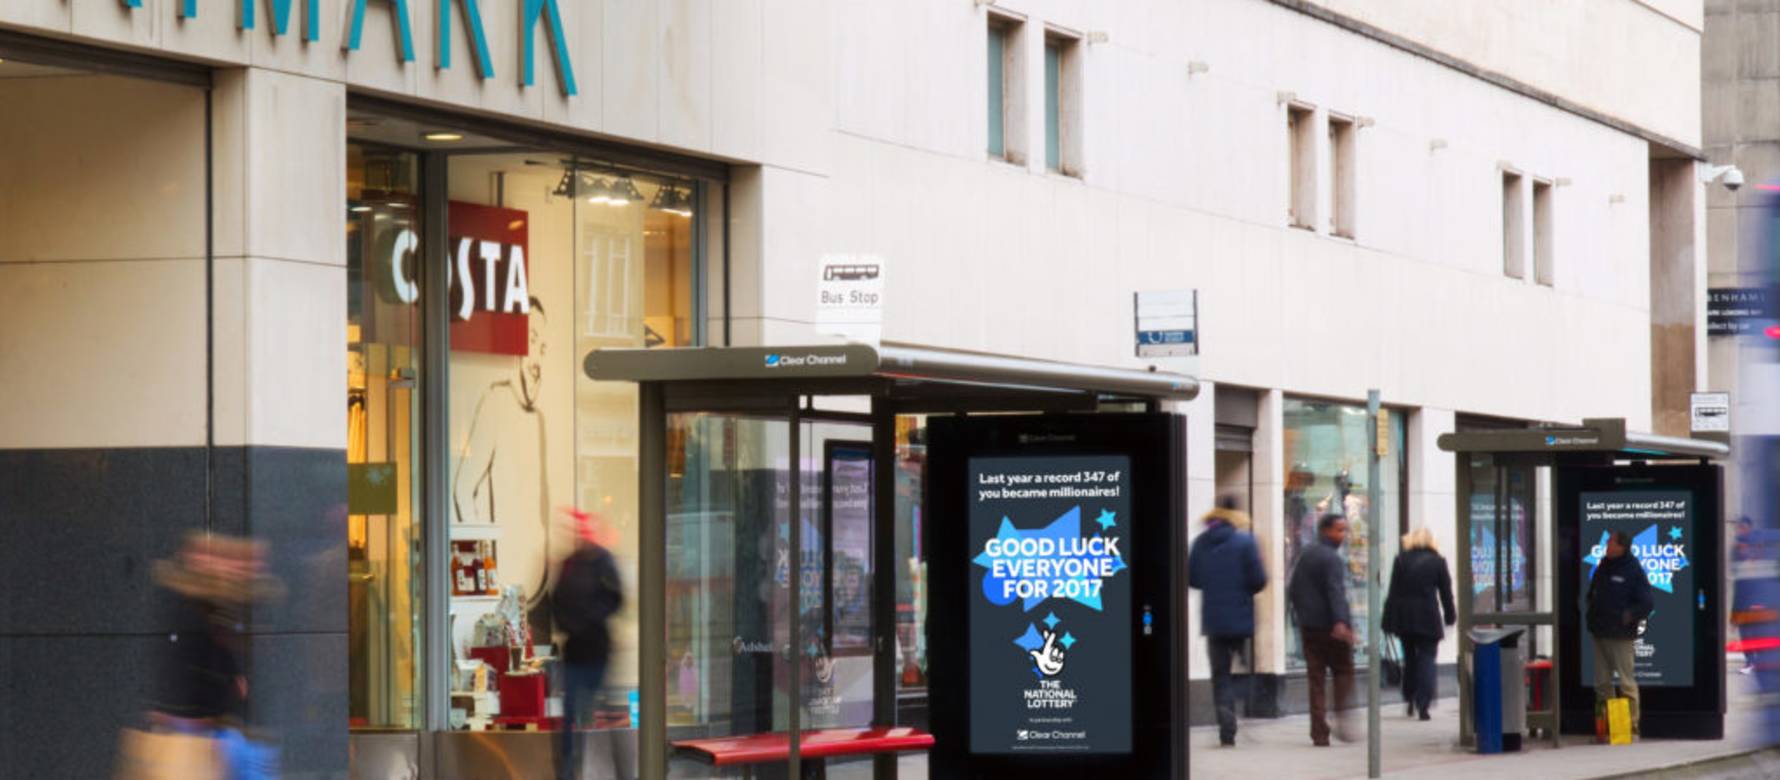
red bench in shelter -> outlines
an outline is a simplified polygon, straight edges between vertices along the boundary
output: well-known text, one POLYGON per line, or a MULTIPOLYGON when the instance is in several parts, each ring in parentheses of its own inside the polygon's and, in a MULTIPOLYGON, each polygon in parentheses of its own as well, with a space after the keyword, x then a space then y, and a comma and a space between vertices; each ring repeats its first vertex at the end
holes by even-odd
MULTIPOLYGON (((934 744, 933 735, 913 728, 891 728, 826 729, 802 731, 799 750, 802 759, 814 759, 927 750, 934 744)), ((691 756, 714 766, 744 766, 744 777, 752 777, 748 767, 756 764, 785 762, 789 760, 790 742, 788 733, 762 733, 758 734, 704 739, 681 740, 671 743, 678 754, 691 756)))

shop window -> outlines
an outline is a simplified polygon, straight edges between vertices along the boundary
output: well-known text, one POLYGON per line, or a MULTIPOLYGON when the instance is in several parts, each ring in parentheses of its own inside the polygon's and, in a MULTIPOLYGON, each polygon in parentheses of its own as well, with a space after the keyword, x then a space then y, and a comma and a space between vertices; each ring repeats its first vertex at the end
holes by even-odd
POLYGON ((1533 202, 1533 243, 1534 279, 1539 284, 1549 286, 1554 284, 1553 248, 1554 250, 1552 182, 1536 180, 1532 184, 1533 202))
POLYGON ((1293 227, 1314 230, 1316 210, 1316 169, 1314 119, 1313 108, 1290 104, 1287 109, 1288 185, 1288 224, 1293 227))
POLYGON ((421 205, 417 154, 356 142, 348 145, 347 174, 348 344, 346 411, 348 422, 349 682, 348 709, 351 724, 358 727, 417 729, 423 700, 419 682, 424 584, 419 556, 423 524, 420 479, 425 451, 420 445, 419 378, 422 338, 420 313, 421 205))
POLYGON ((1526 239, 1524 194, 1522 177, 1518 172, 1504 171, 1502 175, 1502 228, 1503 268, 1506 276, 1517 279, 1524 279, 1526 275, 1526 239))
POLYGON ((562 561, 587 534, 615 555, 626 605, 610 622, 612 649, 594 723, 599 727, 630 728, 638 674, 636 598, 638 483, 637 387, 632 383, 592 381, 582 370, 583 358, 595 348, 687 347, 697 342, 696 224, 702 190, 696 183, 535 154, 456 154, 448 161, 449 219, 445 255, 450 279, 448 486, 452 556, 451 653, 462 678, 453 686, 452 723, 473 729, 490 728, 494 716, 544 718, 560 708, 562 689, 526 679, 528 666, 547 669, 556 644, 548 602, 562 561), (537 702, 508 691, 492 698, 472 673, 477 659, 495 667, 497 682, 536 685, 537 702))
MULTIPOLYGON (((1332 511, 1345 515, 1349 524, 1348 540, 1342 551, 1349 564, 1347 596, 1354 623, 1351 627, 1359 640, 1353 647, 1357 657, 1364 655, 1369 620, 1365 581, 1369 545, 1378 544, 1380 560, 1387 566, 1398 550, 1406 483, 1405 423, 1403 415, 1391 410, 1388 422, 1390 442, 1388 455, 1381 460, 1377 532, 1369 526, 1367 473, 1371 421, 1364 406, 1328 401, 1286 398, 1283 407, 1283 442, 1287 475, 1283 493, 1286 578, 1307 546, 1316 543, 1318 518, 1332 511)), ((1288 665, 1301 670, 1305 664, 1295 620, 1287 610, 1288 665)))
POLYGON ((1355 234, 1356 169, 1356 124, 1352 119, 1331 115, 1328 119, 1328 136, 1330 155, 1329 199, 1331 212, 1329 230, 1334 235, 1352 239, 1355 234))

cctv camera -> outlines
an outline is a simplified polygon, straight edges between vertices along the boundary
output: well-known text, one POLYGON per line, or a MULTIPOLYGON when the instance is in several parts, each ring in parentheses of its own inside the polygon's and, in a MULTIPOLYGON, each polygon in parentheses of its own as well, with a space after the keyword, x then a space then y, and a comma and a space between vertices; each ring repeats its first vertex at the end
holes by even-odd
POLYGON ((1744 182, 1744 173, 1734 165, 1707 165, 1700 171, 1700 181, 1708 184, 1714 181, 1721 181, 1728 191, 1736 192, 1744 182))

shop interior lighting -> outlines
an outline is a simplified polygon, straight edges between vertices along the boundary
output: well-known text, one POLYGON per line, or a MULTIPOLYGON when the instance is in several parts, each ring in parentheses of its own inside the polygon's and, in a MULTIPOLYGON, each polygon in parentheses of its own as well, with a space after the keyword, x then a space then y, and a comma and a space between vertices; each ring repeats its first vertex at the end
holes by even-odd
POLYGON ((424 134, 423 138, 428 141, 435 142, 455 142, 463 139, 463 135, 459 133, 447 131, 432 131, 424 134))
POLYGON ((603 178, 597 179, 583 174, 583 178, 587 185, 589 194, 587 201, 591 204, 611 204, 613 195, 613 188, 610 182, 603 178))
POLYGON ((552 191, 552 196, 566 198, 573 197, 576 191, 576 185, 575 174, 571 171, 565 170, 558 182, 552 191))
POLYGON ((373 209, 370 205, 359 205, 350 206, 349 211, 355 213, 364 213, 369 212, 373 209))
POLYGON ((622 176, 612 182, 609 192, 608 205, 621 207, 642 201, 642 196, 632 180, 627 176, 622 176))

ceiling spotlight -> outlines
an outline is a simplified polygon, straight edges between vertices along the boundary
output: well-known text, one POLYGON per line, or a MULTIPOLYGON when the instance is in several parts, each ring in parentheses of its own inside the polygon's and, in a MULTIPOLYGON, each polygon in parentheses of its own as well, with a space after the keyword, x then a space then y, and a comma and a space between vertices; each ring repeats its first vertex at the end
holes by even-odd
POLYGON ((566 198, 574 196, 576 191, 576 183, 574 175, 571 171, 565 170, 562 176, 551 192, 553 196, 566 198))
POLYGON ((372 207, 368 205, 356 205, 350 207, 348 211, 355 213, 364 213, 372 211, 372 207))
POLYGON ((637 188, 632 180, 626 175, 613 181, 609 193, 608 204, 614 206, 627 206, 634 202, 639 202, 643 199, 641 193, 637 188))
POLYGON ((455 142, 463 139, 463 135, 459 133, 447 131, 432 131, 423 134, 423 138, 428 141, 435 142, 455 142))
POLYGON ((613 200, 613 193, 614 187, 605 179, 593 179, 590 175, 587 179, 589 183, 588 190, 589 194, 587 201, 591 204, 611 204, 613 200))

